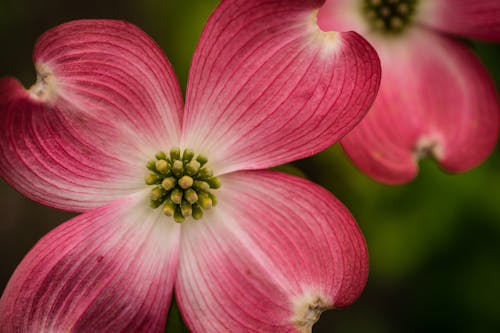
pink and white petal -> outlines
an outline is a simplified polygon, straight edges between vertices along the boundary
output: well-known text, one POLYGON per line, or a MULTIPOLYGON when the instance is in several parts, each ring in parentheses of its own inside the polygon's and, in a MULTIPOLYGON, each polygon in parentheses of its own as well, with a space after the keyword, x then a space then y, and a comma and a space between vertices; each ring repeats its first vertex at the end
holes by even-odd
POLYGON ((407 182, 413 179, 418 171, 417 163, 419 158, 430 155, 434 157, 446 171, 461 172, 475 167, 487 158, 494 148, 498 138, 499 122, 499 106, 494 86, 485 69, 473 53, 462 44, 453 40, 422 29, 415 29, 406 38, 394 43, 374 44, 380 55, 384 74, 379 95, 367 117, 350 133, 342 141, 342 145, 355 164, 368 175, 382 182, 394 184, 407 182))
POLYGON ((180 227, 173 222, 166 221, 160 212, 150 209, 144 194, 126 197, 85 213, 63 224, 41 239, 23 260, 11 278, 0 300, 0 321, 2 333, 24 332, 163 332, 176 274, 180 227))
POLYGON ((172 68, 158 46, 142 31, 129 23, 107 20, 83 20, 66 23, 48 31, 38 41, 33 54, 38 73, 38 82, 29 90, 25 90, 16 79, 6 78, 0 80, 0 175, 9 183, 25 195, 41 203, 64 209, 80 211, 96 207, 142 187, 146 161, 157 151, 173 144, 178 144, 182 109, 182 95, 172 68))
POLYGON ((228 173, 235 170, 267 168, 311 155, 328 147, 347 133, 360 121, 371 104, 378 89, 380 74, 379 60, 373 48, 358 34, 351 32, 342 33, 321 31, 316 22, 318 9, 324 1, 312 0, 258 0, 254 1, 223 1, 208 21, 195 54, 189 77, 183 127, 183 145, 205 154, 218 174, 228 173))
POLYGON ((500 1, 496 0, 428 0, 424 1, 420 1, 416 20, 421 23, 444 32, 485 40, 494 41, 500 41, 500 1))
POLYGON ((55 94, 60 98, 75 107, 76 111, 98 124, 103 123, 107 126, 114 127, 130 136, 137 136, 144 142, 157 145, 159 141, 169 143, 177 143, 180 135, 180 123, 183 108, 182 93, 174 70, 158 45, 142 30, 128 22, 111 20, 77 20, 59 26, 48 31, 38 40, 34 53, 34 61, 37 67, 44 66, 52 73, 57 88, 55 94))
POLYGON ((334 307, 346 306, 354 301, 364 288, 368 271, 368 261, 365 241, 354 219, 346 208, 326 190, 306 180, 272 171, 246 171, 228 174, 221 177, 223 184, 217 195, 220 203, 198 222, 186 223, 182 226, 178 276, 175 292, 183 317, 193 332, 308 332, 323 310, 334 307))

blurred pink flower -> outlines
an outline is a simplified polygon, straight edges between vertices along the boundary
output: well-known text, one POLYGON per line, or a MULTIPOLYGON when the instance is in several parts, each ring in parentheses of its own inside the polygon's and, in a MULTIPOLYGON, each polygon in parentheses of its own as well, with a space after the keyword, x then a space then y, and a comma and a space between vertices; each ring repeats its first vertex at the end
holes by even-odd
POLYGON ((500 41, 500 1, 496 0, 328 0, 318 15, 318 24, 325 29, 336 29, 340 31, 357 31, 369 40, 378 52, 382 62, 382 81, 379 94, 369 113, 357 127, 342 140, 343 148, 358 167, 368 175, 382 182, 394 184, 411 181, 418 172, 418 160, 427 156, 435 158, 444 170, 451 172, 460 172, 475 167, 487 158, 493 150, 498 139, 499 121, 499 108, 495 88, 485 69, 467 46, 451 35, 456 35, 493 41, 500 41))
POLYGON ((374 100, 380 79, 380 64, 374 49, 356 33, 322 32, 315 22, 319 1, 223 1, 211 17, 201 37, 190 72, 185 106, 174 71, 158 46, 141 30, 127 22, 102 20, 73 21, 50 30, 39 39, 33 52, 39 80, 27 91, 12 77, 0 80, 0 172, 3 178, 27 197, 53 207, 84 213, 48 233, 21 262, 0 299, 0 332, 162 332, 174 289, 184 319, 193 332, 308 332, 323 310, 352 304, 365 286, 368 268, 365 241, 355 221, 346 208, 326 190, 306 180, 276 172, 260 170, 311 155, 331 145, 356 125, 374 100))

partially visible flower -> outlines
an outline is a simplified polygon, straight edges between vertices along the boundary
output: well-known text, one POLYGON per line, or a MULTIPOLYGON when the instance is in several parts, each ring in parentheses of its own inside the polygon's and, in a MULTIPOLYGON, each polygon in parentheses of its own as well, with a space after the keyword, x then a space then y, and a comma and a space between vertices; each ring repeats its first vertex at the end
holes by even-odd
POLYGON ((500 41, 500 1, 496 0, 328 0, 318 15, 320 27, 344 31, 353 30, 359 32, 373 44, 381 59, 383 73, 380 91, 372 108, 360 125, 342 140, 343 148, 358 167, 368 175, 382 182, 394 184, 407 182, 413 179, 418 171, 418 160, 429 156, 435 158, 443 169, 453 173, 465 171, 478 165, 490 155, 497 143, 499 127, 499 107, 495 88, 485 69, 467 46, 454 38, 450 34, 493 41, 500 41))
POLYGON ((3 178, 25 195, 46 205, 85 213, 65 223, 44 237, 21 262, 0 299, 1 332, 162 332, 174 288, 183 317, 193 332, 308 332, 323 310, 350 304, 359 296, 366 282, 368 266, 365 242, 350 212, 326 190, 306 180, 276 172, 258 170, 312 155, 345 135, 362 118, 374 99, 380 79, 380 65, 374 50, 356 33, 322 32, 315 22, 319 1, 224 1, 211 17, 201 37, 190 72, 185 106, 172 68, 156 44, 137 27, 121 21, 87 20, 70 22, 50 30, 38 40, 34 54, 39 80, 28 92, 12 77, 0 80, 0 171, 3 178))

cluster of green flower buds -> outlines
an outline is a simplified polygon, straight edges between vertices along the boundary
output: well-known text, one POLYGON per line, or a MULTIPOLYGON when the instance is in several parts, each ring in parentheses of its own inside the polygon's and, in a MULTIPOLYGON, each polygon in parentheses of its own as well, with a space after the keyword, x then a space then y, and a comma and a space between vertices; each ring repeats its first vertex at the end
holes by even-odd
POLYGON ((191 216, 197 220, 203 217, 203 210, 210 209, 217 204, 217 198, 210 190, 219 188, 221 184, 219 178, 213 176, 213 171, 205 166, 207 162, 207 158, 201 155, 195 156, 194 152, 190 149, 186 149, 181 153, 180 148, 172 148, 168 155, 164 152, 158 152, 155 156, 155 160, 148 161, 146 166, 150 171, 145 178, 145 184, 154 186, 150 194, 150 203, 153 208, 157 208, 161 206, 164 214, 168 216, 172 216, 176 222, 183 222, 185 218, 191 216))
POLYGON ((389 33, 398 33, 404 30, 409 25, 416 10, 417 0, 364 0, 363 10, 372 28, 378 31, 389 33))

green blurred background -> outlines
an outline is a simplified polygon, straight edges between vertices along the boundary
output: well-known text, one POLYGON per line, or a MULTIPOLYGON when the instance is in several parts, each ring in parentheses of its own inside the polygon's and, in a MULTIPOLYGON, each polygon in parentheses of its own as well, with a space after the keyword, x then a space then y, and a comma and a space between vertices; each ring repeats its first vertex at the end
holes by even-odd
MULTIPOLYGON (((363 333, 396 332, 500 332, 500 153, 499 149, 481 166, 465 174, 451 176, 440 171, 433 161, 423 161, 419 177, 409 185, 390 187, 376 183, 359 172, 346 158, 339 147, 333 147, 318 155, 295 163, 310 179, 328 188, 348 206, 358 221, 367 239, 371 261, 369 282, 362 297, 350 308, 324 313, 313 332, 363 333)), ((79 1, 55 0, 36 1, 20 0, 0 0, 0 76, 10 75, 18 77, 28 87, 34 82, 35 75, 30 55, 36 38, 46 30, 60 23, 77 18, 112 18, 125 19, 138 25, 157 41, 171 60, 184 87, 192 54, 204 22, 218 1, 208 0, 79 1)), ((17 264, 38 239, 72 215, 38 205, 24 198, 0 180, 0 291, 4 287, 17 264)), ((473 43, 475 49, 494 77, 496 84, 500 87, 500 45, 473 43)), ((178 313, 172 313, 169 332, 185 331, 177 320, 178 313)))

